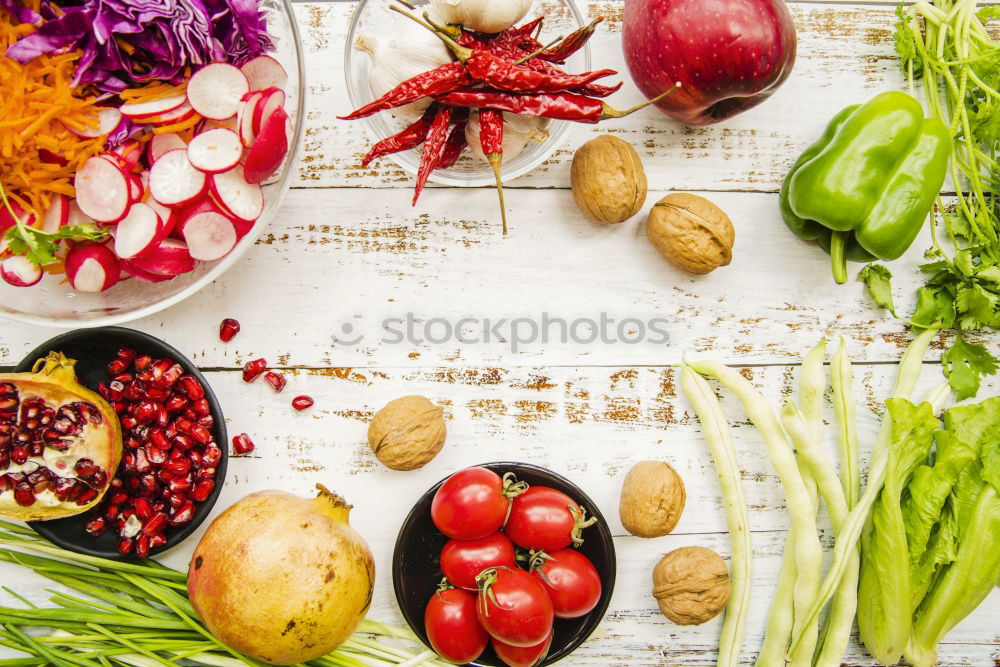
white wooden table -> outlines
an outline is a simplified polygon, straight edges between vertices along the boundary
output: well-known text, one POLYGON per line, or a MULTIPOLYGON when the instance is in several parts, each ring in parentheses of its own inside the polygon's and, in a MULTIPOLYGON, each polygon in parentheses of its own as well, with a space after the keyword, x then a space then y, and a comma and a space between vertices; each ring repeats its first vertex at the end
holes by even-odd
MULTIPOLYGON (((411 178, 386 161, 369 170, 356 166, 368 143, 360 126, 334 119, 348 110, 341 62, 347 25, 355 2, 305 2, 295 5, 305 44, 308 78, 307 122, 297 179, 278 218, 255 248, 223 278, 179 306, 132 324, 188 352, 206 371, 224 406, 230 433, 248 432, 258 445, 253 457, 233 459, 218 511, 252 490, 276 487, 307 495, 317 481, 338 490, 354 504, 353 521, 375 551, 379 574, 371 618, 399 623, 388 572, 393 539, 414 498, 439 478, 469 464, 510 458, 547 466, 579 483, 600 505, 617 537, 618 582, 609 611, 598 632, 564 663, 592 665, 713 665, 720 620, 697 627, 677 627, 660 615, 650 594, 650 570, 664 552, 683 545, 704 545, 728 556, 730 548, 714 472, 693 413, 677 389, 672 365, 685 355, 708 356, 741 366, 774 404, 792 385, 800 355, 820 339, 845 336, 855 361, 864 432, 870 436, 908 336, 899 324, 866 303, 860 283, 834 287, 826 256, 787 233, 778 216, 776 189, 793 159, 840 107, 902 85, 892 47, 893 3, 793 2, 791 7, 799 34, 799 59, 789 81, 764 105, 717 126, 687 129, 653 110, 596 128, 579 127, 565 146, 532 174, 507 184, 512 233, 500 236, 494 191, 430 188, 411 210, 411 178), (622 226, 595 227, 578 214, 568 190, 570 157, 577 146, 603 130, 631 142, 643 157, 651 188, 645 209, 670 190, 702 193, 729 213, 738 232, 732 265, 695 279, 668 266, 643 238, 644 213, 622 226), (666 318, 669 343, 531 342, 514 351, 510 342, 383 343, 382 320, 411 314, 425 323, 432 318, 594 318, 666 318), (446 407, 449 432, 445 450, 421 471, 401 473, 384 469, 368 451, 365 434, 371 414, 390 399, 409 393, 421 393, 446 407), (686 511, 672 536, 647 541, 627 535, 616 518, 621 478, 633 462, 647 458, 666 459, 683 475, 689 492, 686 511), (243 384, 238 369, 260 355, 290 376, 285 393, 276 397, 265 383, 243 384), (244 331, 229 345, 217 340, 218 321, 226 315, 240 319, 244 331), (315 408, 297 415, 288 403, 299 392, 315 397, 315 408), (360 333, 364 339, 352 346, 341 341, 360 333)), ((733 399, 723 401, 736 432, 754 539, 754 584, 744 657, 750 663, 760 643, 788 522, 782 495, 759 438, 733 399)), ((953 631, 941 649, 941 665, 1000 665, 1000 594, 996 593, 953 631)), ((620 49, 621 0, 600 0, 581 6, 589 16, 605 16, 604 27, 593 40, 594 62, 626 72, 620 49)), ((0 325, 0 364, 11 365, 53 330, 2 321, 0 325)), ((0 577, 42 600, 42 581, 0 567, 0 577)), ((923 239, 893 270, 914 285, 923 239)), ((940 340, 925 367, 921 390, 940 383, 940 340)), ((185 567, 197 535, 165 558, 174 567, 185 567)), ((612 102, 621 109, 641 100, 628 82, 612 102)), ((852 642, 849 664, 872 664, 861 646, 852 642)), ((981 397, 999 393, 996 379, 985 385, 981 397)))

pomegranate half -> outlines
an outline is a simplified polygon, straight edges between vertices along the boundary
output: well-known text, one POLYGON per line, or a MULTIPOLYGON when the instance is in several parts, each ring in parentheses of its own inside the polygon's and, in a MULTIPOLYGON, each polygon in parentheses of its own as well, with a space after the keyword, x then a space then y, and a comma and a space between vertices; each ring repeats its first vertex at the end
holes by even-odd
POLYGON ((21 521, 51 520, 80 514, 98 503, 107 490, 122 455, 122 438, 118 419, 108 402, 78 383, 74 371, 75 361, 58 352, 52 352, 45 358, 37 361, 31 373, 0 374, 0 516, 21 521))
POLYGON ((284 665, 311 661, 337 648, 354 632, 371 604, 375 572, 373 557, 364 539, 347 524, 351 506, 319 484, 317 498, 305 499, 277 489, 252 493, 226 510, 212 522, 193 554, 188 573, 188 593, 194 609, 211 632, 226 645, 250 657, 271 664, 284 665))

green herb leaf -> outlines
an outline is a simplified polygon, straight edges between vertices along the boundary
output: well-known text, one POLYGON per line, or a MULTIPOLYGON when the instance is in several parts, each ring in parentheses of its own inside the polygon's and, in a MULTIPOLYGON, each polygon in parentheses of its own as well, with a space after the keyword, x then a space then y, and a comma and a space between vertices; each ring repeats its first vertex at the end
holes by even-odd
POLYGON ((949 328, 953 325, 955 318, 955 306, 953 300, 946 290, 939 288, 920 287, 917 292, 917 305, 914 314, 911 318, 911 323, 920 328, 949 328))
POLYGON ((982 377, 995 374, 998 367, 998 361, 983 345, 968 343, 961 335, 957 335, 952 345, 942 356, 942 362, 945 374, 959 401, 975 396, 978 392, 982 377))
POLYGON ((19 224, 7 230, 4 237, 8 242, 8 251, 15 255, 23 255, 30 261, 40 267, 60 261, 55 257, 58 248, 56 241, 65 239, 82 242, 99 242, 104 240, 109 236, 107 231, 93 224, 87 225, 64 226, 54 233, 48 233, 32 227, 19 224))
POLYGON ((892 274, 886 266, 881 264, 867 264, 859 273, 858 277, 866 286, 868 294, 878 306, 886 309, 895 315, 895 310, 892 293, 891 282, 892 274))

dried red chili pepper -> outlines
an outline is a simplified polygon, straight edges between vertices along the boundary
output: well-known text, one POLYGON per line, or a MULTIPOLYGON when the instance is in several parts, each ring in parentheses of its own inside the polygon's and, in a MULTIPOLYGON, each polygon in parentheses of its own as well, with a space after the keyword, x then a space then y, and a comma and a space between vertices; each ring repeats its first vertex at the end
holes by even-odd
MULTIPOLYGON (((592 83, 581 87, 568 90, 570 92, 591 97, 605 98, 618 91, 622 86, 624 82, 619 82, 613 86, 609 86, 592 83)), ((557 73, 562 74, 562 70, 552 63, 537 59, 533 59, 524 63, 524 66, 543 73, 557 73)))
POLYGON ((371 162, 384 156, 414 148, 425 140, 437 111, 438 104, 433 102, 419 119, 398 133, 377 142, 363 159, 361 164, 364 168, 371 162))
POLYGON ((380 111, 400 107, 422 98, 438 96, 462 89, 474 82, 461 62, 452 62, 420 74, 402 82, 376 100, 354 111, 348 115, 339 118, 343 120, 352 120, 367 117, 380 111))
POLYGON ((502 111, 490 108, 480 108, 478 112, 480 131, 480 140, 481 148, 494 172, 501 211, 503 235, 507 235, 507 227, 506 212, 503 193, 501 173, 503 150, 503 133, 504 121, 502 111))
POLYGON ((656 102, 680 87, 679 83, 655 98, 623 111, 616 110, 598 99, 572 93, 520 94, 481 90, 453 92, 439 98, 445 104, 462 107, 488 107, 519 114, 586 123, 596 123, 607 119, 624 117, 656 102))
POLYGON ((488 42, 487 48, 491 51, 498 54, 513 54, 522 49, 532 51, 541 46, 532 35, 543 22, 544 17, 540 17, 520 26, 512 26, 499 33, 488 42))
POLYGON ((607 69, 576 75, 559 72, 541 72, 522 65, 516 65, 508 60, 484 50, 474 50, 464 62, 468 73, 475 79, 495 89, 523 93, 552 93, 566 91, 588 85, 599 79, 616 74, 614 70, 607 69))
POLYGON ((603 17, 598 17, 590 23, 580 28, 567 36, 557 44, 542 51, 538 56, 539 59, 555 63, 563 63, 570 57, 582 48, 594 33, 598 24, 603 21, 603 17))
POLYGON ((468 120, 468 109, 458 108, 453 111, 453 124, 440 160, 435 169, 447 169, 451 167, 456 163, 467 144, 465 131, 468 120))
POLYGON ((430 174, 441 161, 448 135, 448 130, 454 110, 452 106, 442 105, 437 110, 426 139, 419 166, 412 204, 415 205, 430 174))

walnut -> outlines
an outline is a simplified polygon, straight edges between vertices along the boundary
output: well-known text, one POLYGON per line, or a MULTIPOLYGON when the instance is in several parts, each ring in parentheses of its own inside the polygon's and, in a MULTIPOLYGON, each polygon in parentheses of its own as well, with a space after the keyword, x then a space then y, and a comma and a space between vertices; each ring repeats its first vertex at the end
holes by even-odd
POLYGON ((730 595, 730 582, 726 563, 715 551, 699 546, 679 548, 667 554, 658 562, 653 571, 653 594, 663 615, 678 625, 696 625, 704 623, 718 615, 728 602, 730 595))
POLYGON ((575 153, 571 168, 571 185, 574 198, 579 208, 590 220, 602 224, 621 223, 634 215, 643 207, 647 193, 647 181, 640 158, 630 144, 616 137, 608 135, 601 135, 583 144, 575 153))
POLYGON ((685 505, 686 493, 682 478, 678 474, 668 463, 653 461, 643 461, 634 465, 625 478, 621 493, 619 511, 621 522, 628 532, 636 536, 648 538, 664 536, 671 532, 677 524, 685 505))
POLYGON ((655 204, 647 218, 646 233, 650 242, 668 262, 679 268, 692 274, 706 274, 721 266, 727 265, 731 262, 735 235, 733 225, 726 213, 705 198, 686 193, 675 193, 665 197, 655 204))
POLYGON ((393 400, 377 412, 368 429, 368 440, 372 450, 380 461, 389 468, 406 471, 420 468, 436 456, 444 445, 446 430, 442 409, 423 396, 411 395, 393 400))

